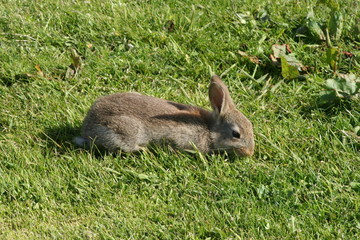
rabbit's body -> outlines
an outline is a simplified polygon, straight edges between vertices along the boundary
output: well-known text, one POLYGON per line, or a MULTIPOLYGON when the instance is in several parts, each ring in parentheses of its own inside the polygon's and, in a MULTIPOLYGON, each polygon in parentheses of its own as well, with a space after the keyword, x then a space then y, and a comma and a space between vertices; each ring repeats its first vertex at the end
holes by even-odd
POLYGON ((118 93, 99 98, 94 104, 90 110, 84 122, 82 130, 82 135, 95 140, 95 144, 99 143, 110 151, 115 151, 119 149, 128 152, 135 151, 147 146, 150 143, 160 143, 163 141, 169 142, 182 149, 191 149, 193 142, 199 150, 205 152, 209 149, 210 135, 208 127, 211 123, 211 112, 199 108, 181 104, 149 96, 142 95, 138 93, 118 93), (133 111, 139 107, 142 111, 133 111))
POLYGON ((196 147, 199 151, 207 153, 216 150, 232 150, 242 156, 249 156, 253 154, 254 148, 253 132, 251 123, 243 114, 236 110, 226 86, 222 82, 218 76, 213 76, 209 90, 210 101, 214 111, 212 112, 194 106, 186 105, 136 93, 119 93, 101 97, 93 104, 86 117, 82 127, 81 136, 75 139, 79 145, 88 145, 92 140, 95 145, 104 147, 111 152, 121 150, 127 152, 137 151, 147 146, 151 143, 157 143, 167 142, 181 149, 192 149, 196 147))

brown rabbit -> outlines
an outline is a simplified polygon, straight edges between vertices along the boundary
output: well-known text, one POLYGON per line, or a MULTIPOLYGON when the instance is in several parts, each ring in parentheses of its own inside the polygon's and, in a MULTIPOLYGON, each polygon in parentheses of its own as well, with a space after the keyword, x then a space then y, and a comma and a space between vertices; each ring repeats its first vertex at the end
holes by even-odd
POLYGON ((215 151, 232 151, 241 156, 251 156, 254 152, 254 141, 252 124, 241 112, 237 110, 230 96, 228 89, 218 76, 214 75, 211 79, 211 83, 209 87, 209 97, 213 111, 211 112, 198 107, 190 106, 136 93, 118 93, 98 98, 92 106, 84 120, 80 137, 75 138, 75 143, 81 146, 89 146, 92 140, 95 145, 103 147, 112 152, 120 150, 127 152, 137 151, 151 143, 167 142, 181 149, 192 149, 196 147, 199 151, 207 153, 215 151))

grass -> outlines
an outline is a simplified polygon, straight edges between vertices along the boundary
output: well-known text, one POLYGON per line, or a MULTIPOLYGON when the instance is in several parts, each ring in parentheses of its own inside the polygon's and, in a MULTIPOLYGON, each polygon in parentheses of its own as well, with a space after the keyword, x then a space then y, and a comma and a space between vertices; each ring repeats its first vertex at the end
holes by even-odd
MULTIPOLYGON (((325 110, 315 105, 324 81, 332 75, 330 68, 325 62, 325 45, 308 35, 298 38, 293 31, 303 24, 308 10, 313 7, 318 19, 326 21, 328 12, 324 6, 317 6, 315 1, 254 0, 232 1, 21 1, 10 0, 0 2, 0 238, 5 239, 290 239, 358 239, 360 235, 360 145, 354 129, 360 125, 360 100, 354 99, 325 110), (189 154, 164 147, 138 153, 121 155, 101 154, 76 148, 72 143, 72 138, 78 135, 82 120, 93 101, 99 96, 121 91, 133 91, 209 108, 207 93, 210 70, 222 75, 240 109, 253 123, 256 136, 256 155, 244 159, 222 155, 189 154), (306 80, 283 80, 279 70, 270 65, 271 45, 287 43, 302 63, 313 68, 306 80), (83 57, 83 68, 73 79, 64 77, 70 62, 70 54, 72 47, 83 57), (265 63, 258 66, 237 54, 240 50, 259 57, 265 63), (257 17, 265 8, 272 21, 263 21, 257 17), (255 81, 266 74, 270 75, 261 81, 255 81), (235 13, 245 14, 242 21, 235 13)), ((359 53, 359 41, 352 30, 359 15, 359 3, 348 0, 341 3, 345 18, 342 39, 336 43, 341 49, 356 54, 352 59, 339 56, 339 72, 352 72, 360 76, 359 53)))

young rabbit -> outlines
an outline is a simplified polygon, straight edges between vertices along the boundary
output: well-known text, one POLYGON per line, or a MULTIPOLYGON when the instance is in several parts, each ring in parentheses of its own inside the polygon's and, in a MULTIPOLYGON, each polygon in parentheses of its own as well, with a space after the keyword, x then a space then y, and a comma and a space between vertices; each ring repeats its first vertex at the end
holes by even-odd
POLYGON ((173 102, 166 100, 131 92, 114 94, 98 98, 92 106, 84 120, 80 137, 75 138, 76 145, 89 146, 92 141, 95 145, 103 147, 112 152, 120 150, 126 152, 138 151, 150 143, 160 143, 165 141, 181 149, 192 149, 196 147, 199 151, 207 153, 215 151, 232 151, 241 156, 251 156, 254 152, 254 141, 252 124, 241 112, 237 110, 230 96, 228 89, 218 76, 214 75, 209 86, 209 96, 213 112, 196 107, 173 102))

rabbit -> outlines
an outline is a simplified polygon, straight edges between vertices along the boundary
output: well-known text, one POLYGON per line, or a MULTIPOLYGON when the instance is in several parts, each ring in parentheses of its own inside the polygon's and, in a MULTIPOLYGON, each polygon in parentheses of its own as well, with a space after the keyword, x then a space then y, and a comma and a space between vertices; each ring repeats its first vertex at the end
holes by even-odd
POLYGON ((209 97, 213 112, 201 108, 144 95, 134 92, 118 93, 101 97, 95 101, 84 120, 81 131, 81 136, 74 139, 76 144, 80 146, 89 146, 92 142, 97 146, 102 147, 111 152, 121 151, 126 152, 138 151, 153 143, 158 144, 164 142, 169 143, 177 148, 187 150, 196 149, 204 153, 223 151, 231 151, 242 157, 253 155, 255 147, 252 124, 241 112, 236 109, 228 89, 219 76, 213 75, 209 88, 209 97))

